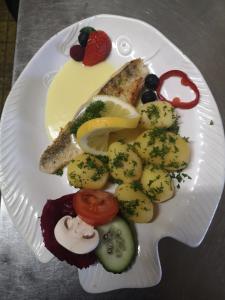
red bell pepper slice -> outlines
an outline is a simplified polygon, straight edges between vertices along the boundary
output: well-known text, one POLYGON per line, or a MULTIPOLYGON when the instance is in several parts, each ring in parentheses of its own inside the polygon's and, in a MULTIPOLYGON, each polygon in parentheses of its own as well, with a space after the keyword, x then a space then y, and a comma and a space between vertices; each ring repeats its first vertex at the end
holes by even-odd
POLYGON ((187 74, 182 71, 178 70, 171 70, 161 75, 159 79, 159 84, 156 91, 160 100, 163 100, 168 102, 177 108, 188 109, 192 108, 198 104, 200 99, 200 93, 197 86, 196 85, 187 75, 187 74), (181 84, 190 87, 190 89, 194 91, 195 95, 194 99, 188 102, 186 102, 182 101, 179 97, 176 97, 171 100, 167 99, 161 94, 161 90, 164 83, 167 79, 171 78, 172 77, 180 77, 181 79, 181 84))

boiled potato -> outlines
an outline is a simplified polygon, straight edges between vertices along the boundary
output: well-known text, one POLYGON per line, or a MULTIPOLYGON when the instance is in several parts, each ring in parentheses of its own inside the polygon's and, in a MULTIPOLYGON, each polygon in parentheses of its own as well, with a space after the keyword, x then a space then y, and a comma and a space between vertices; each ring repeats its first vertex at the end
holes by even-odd
POLYGON ((115 142, 110 145, 108 150, 109 164, 110 173, 112 177, 125 183, 129 183, 139 179, 141 177, 142 171, 142 164, 141 160, 138 156, 131 148, 129 145, 121 143, 122 142, 115 142))
POLYGON ((107 169, 104 165, 99 159, 92 155, 88 154, 81 154, 77 156, 76 155, 75 159, 70 162, 67 169, 67 175, 70 185, 71 185, 77 188, 82 188, 99 189, 103 188, 106 183, 108 179, 108 174, 109 176, 107 169))
POLYGON ((160 101, 156 101, 148 103, 147 103, 139 107, 139 111, 141 116, 140 121, 140 126, 146 129, 150 129, 155 127, 160 128, 168 128, 172 126, 176 119, 176 114, 173 106, 167 102, 159 100, 160 101))
POLYGON ((165 164, 164 168, 169 171, 174 171, 184 169, 188 164, 190 160, 191 151, 190 150, 190 146, 187 140, 186 140, 179 135, 177 135, 171 132, 172 133, 168 133, 168 138, 170 151, 165 155, 165 164))
POLYGON ((164 160, 164 156, 166 155, 168 150, 168 146, 166 144, 167 139, 167 135, 166 131, 161 129, 156 128, 149 130, 145 131, 141 134, 139 136, 135 141, 134 144, 135 149, 139 156, 146 162, 152 163, 153 164, 158 165, 162 164, 164 160))
POLYGON ((134 143, 134 146, 139 156, 146 162, 157 166, 163 169, 171 171, 180 170, 186 167, 190 160, 190 147, 188 142, 183 138, 179 135, 171 132, 169 132, 163 129, 155 128, 144 132, 138 137, 134 143))
POLYGON ((144 167, 143 173, 141 179, 141 183, 146 194, 147 193, 151 198, 152 196, 152 201, 157 202, 163 202, 173 197, 174 193, 174 187, 173 182, 170 176, 166 171, 159 169, 154 169, 152 166, 148 165, 144 167))
POLYGON ((135 189, 133 185, 128 183, 127 183, 118 186, 115 192, 115 194, 119 202, 121 213, 128 219, 134 222, 139 223, 147 223, 151 221, 153 217, 154 209, 154 207, 152 203, 149 199, 142 191, 135 189))

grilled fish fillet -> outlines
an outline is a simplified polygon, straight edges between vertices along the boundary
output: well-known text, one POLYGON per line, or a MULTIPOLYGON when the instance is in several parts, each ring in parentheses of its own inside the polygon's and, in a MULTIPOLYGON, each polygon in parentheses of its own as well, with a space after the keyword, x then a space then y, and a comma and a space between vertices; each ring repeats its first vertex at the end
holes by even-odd
MULTIPOLYGON (((127 63, 114 73, 110 79, 97 91, 92 96, 81 108, 81 109, 89 103, 94 95, 103 95, 114 96, 118 97, 122 100, 131 104, 135 106, 138 100, 140 92, 143 86, 144 80, 148 73, 148 69, 140 58, 131 61, 127 63)), ((78 145, 74 139, 70 132, 70 128, 73 122, 76 119, 78 112, 74 117, 60 132, 57 138, 53 142, 42 154, 40 160, 40 170, 45 173, 54 174, 60 169, 64 167, 78 154, 82 152, 78 145)))

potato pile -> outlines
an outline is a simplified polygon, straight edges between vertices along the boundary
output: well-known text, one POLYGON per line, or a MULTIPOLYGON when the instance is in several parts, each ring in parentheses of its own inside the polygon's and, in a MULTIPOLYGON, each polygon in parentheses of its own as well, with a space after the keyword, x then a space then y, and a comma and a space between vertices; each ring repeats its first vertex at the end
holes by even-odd
POLYGON ((119 202, 121 213, 129 220, 139 223, 143 223, 150 222, 154 215, 154 204, 163 202, 173 197, 175 192, 174 184, 169 172, 183 170, 188 164, 190 160, 190 149, 188 141, 184 138, 170 130, 170 128, 178 118, 174 109, 169 103, 162 101, 155 101, 141 106, 139 110, 141 116, 139 126, 143 132, 131 143, 125 143, 122 141, 113 142, 109 147, 107 157, 98 157, 87 153, 81 154, 75 157, 68 167, 68 177, 69 183, 75 187, 83 188, 100 189, 104 188, 109 179, 112 179, 119 184, 116 189, 115 194, 119 202))

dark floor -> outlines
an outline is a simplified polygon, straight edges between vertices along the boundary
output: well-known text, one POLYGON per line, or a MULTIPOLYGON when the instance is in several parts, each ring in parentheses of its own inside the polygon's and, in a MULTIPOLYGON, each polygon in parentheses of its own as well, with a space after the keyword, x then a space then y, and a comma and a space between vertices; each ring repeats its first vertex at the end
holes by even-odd
POLYGON ((9 12, 7 8, 4 0, 0 0, 0 115, 2 110, 3 106, 11 87, 13 64, 16 35, 16 23, 9 12))

